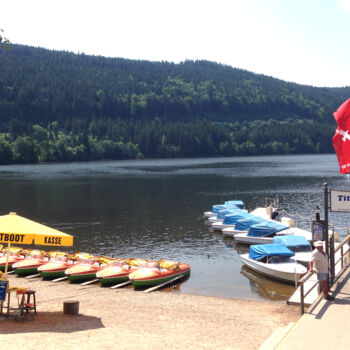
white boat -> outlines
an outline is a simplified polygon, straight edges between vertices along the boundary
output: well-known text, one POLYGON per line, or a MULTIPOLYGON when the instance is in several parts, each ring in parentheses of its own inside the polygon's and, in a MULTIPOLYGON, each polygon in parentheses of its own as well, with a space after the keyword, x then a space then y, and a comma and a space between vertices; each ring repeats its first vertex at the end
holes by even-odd
MULTIPOLYGON (((237 210, 232 212, 225 215, 222 221, 212 223, 211 226, 214 230, 221 231, 225 228, 234 228, 239 221, 243 219, 246 219, 252 217, 249 213, 243 210, 237 210)), ((257 221, 254 222, 257 223, 257 221)))
POLYGON ((264 219, 260 217, 254 215, 248 214, 247 216, 241 219, 237 220, 235 225, 233 225, 230 227, 226 227, 222 229, 222 232, 224 236, 233 237, 237 234, 244 233, 242 234, 247 233, 251 226, 256 225, 254 224, 260 223, 264 221, 264 219))
POLYGON ((306 267, 290 258, 295 254, 286 247, 278 244, 264 244, 262 245, 252 245, 250 248, 249 254, 245 254, 239 255, 243 264, 256 271, 272 278, 286 282, 293 283, 301 278, 307 271, 306 267))
POLYGON ((227 208, 219 211, 217 214, 217 216, 215 216, 208 218, 208 222, 212 225, 215 223, 222 223, 224 220, 226 216, 233 214, 237 214, 247 213, 242 210, 238 208, 236 208, 230 207, 232 208, 227 208))
POLYGON ((280 223, 276 221, 264 221, 257 224, 252 225, 247 232, 234 235, 234 239, 240 243, 249 244, 265 244, 272 243, 273 238, 276 234, 280 234, 280 232, 289 229, 289 227, 280 223))
POLYGON ((238 200, 229 200, 231 201, 227 201, 223 204, 217 204, 212 206, 212 209, 213 210, 204 212, 204 217, 209 218, 216 217, 218 212, 221 210, 232 208, 232 209, 235 208, 244 209, 244 204, 242 201, 238 200))
POLYGON ((303 264, 308 266, 309 263, 312 259, 312 248, 311 244, 304 236, 298 235, 282 235, 273 237, 273 244, 280 244, 286 247, 295 253, 293 259, 303 264))

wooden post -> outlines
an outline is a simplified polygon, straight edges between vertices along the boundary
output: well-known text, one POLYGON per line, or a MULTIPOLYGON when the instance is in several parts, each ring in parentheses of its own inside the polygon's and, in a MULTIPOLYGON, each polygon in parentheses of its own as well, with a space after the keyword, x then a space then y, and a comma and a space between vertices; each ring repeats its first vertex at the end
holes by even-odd
POLYGON ((63 313, 66 314, 72 314, 70 315, 78 314, 79 312, 79 301, 64 301, 63 306, 63 313))
POLYGON ((301 315, 303 315, 304 311, 304 283, 302 283, 304 282, 300 283, 300 299, 301 311, 301 315))

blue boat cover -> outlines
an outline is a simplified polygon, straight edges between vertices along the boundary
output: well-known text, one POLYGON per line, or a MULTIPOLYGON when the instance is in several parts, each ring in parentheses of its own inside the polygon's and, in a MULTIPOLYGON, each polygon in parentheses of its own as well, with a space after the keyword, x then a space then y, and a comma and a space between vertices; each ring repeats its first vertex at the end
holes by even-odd
POLYGON ((285 235, 281 236, 275 236, 273 239, 273 243, 279 244, 283 245, 287 247, 311 247, 311 245, 307 239, 303 236, 291 235, 285 235))
POLYGON ((295 253, 290 250, 286 247, 282 245, 278 244, 257 244, 259 245, 254 245, 250 246, 249 253, 249 258, 253 259, 254 260, 260 260, 265 257, 290 257, 295 255, 295 253))
POLYGON ((212 213, 217 213, 221 210, 223 210, 228 209, 226 208, 228 207, 223 204, 215 204, 217 205, 213 205, 212 208, 212 213))
POLYGON ((250 214, 242 210, 239 210, 239 212, 225 215, 223 222, 223 224, 228 225, 234 225, 236 224, 238 220, 245 218, 250 215, 250 214))
POLYGON ((234 209, 241 209, 236 206, 237 205, 230 204, 232 205, 221 204, 217 204, 212 206, 212 213, 217 213, 221 210, 234 209))
POLYGON ((265 220, 263 218, 251 215, 252 216, 246 217, 248 218, 239 219, 236 224, 235 229, 236 230, 249 230, 251 226, 262 222, 265 220))
POLYGON ((224 219, 225 216, 231 214, 236 214, 242 212, 242 210, 237 208, 236 209, 230 208, 228 209, 220 210, 217 214, 217 219, 224 219))
POLYGON ((256 224, 250 227, 248 234, 248 236, 253 237, 261 237, 276 233, 278 232, 289 228, 288 226, 280 224, 281 223, 270 221, 264 221, 264 222, 256 224))
POLYGON ((240 209, 244 209, 244 205, 243 201, 239 200, 229 200, 231 201, 227 201, 226 200, 225 205, 230 205, 232 204, 240 208, 240 209))

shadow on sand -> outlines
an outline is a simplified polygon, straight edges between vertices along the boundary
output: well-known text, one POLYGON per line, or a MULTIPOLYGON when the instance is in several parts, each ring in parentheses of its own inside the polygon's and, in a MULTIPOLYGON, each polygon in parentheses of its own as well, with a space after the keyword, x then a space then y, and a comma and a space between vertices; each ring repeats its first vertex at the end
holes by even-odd
POLYGON ((103 328, 105 327, 99 317, 89 316, 81 314, 75 315, 66 315, 61 312, 39 312, 34 319, 22 320, 17 320, 13 317, 7 318, 1 318, 0 323, 0 334, 9 334, 35 332, 46 332, 69 333, 86 330, 103 328))

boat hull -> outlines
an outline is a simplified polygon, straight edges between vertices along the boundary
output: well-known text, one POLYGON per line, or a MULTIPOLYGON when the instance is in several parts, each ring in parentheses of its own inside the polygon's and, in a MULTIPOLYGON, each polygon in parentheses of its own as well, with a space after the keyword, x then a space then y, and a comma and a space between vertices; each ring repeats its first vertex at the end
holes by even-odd
POLYGON ((234 238, 235 236, 239 234, 244 234, 249 232, 247 231, 245 231, 235 230, 234 227, 230 227, 232 228, 225 228, 222 230, 223 236, 228 237, 230 237, 234 238))
POLYGON ((65 270, 66 270, 74 264, 64 263, 59 263, 49 262, 47 263, 42 265, 38 268, 38 272, 39 272, 41 277, 46 278, 51 278, 55 277, 56 278, 65 276, 65 270))
POLYGON ((289 283, 295 283, 295 281, 300 279, 307 271, 306 267, 300 264, 296 263, 288 263, 268 264, 253 260, 249 258, 249 254, 240 255, 241 260, 243 264, 255 271, 277 280, 289 283))
POLYGON ((86 280, 84 281, 95 279, 96 277, 96 273, 100 270, 104 268, 106 266, 98 266, 90 264, 77 264, 74 266, 70 267, 65 270, 65 276, 71 281, 79 281, 86 280))
POLYGON ((239 242, 243 244, 249 244, 247 245, 254 244, 269 244, 273 242, 273 237, 260 237, 248 236, 247 233, 241 233, 234 235, 234 239, 239 242))
POLYGON ((70 281, 83 281, 91 280, 96 278, 96 272, 92 272, 94 273, 89 273, 75 274, 71 274, 67 276, 70 281))
POLYGON ((132 285, 136 288, 141 287, 154 286, 162 283, 167 282, 176 277, 181 276, 185 278, 190 275, 190 266, 186 264, 181 264, 179 270, 175 271, 171 270, 171 271, 160 272, 154 271, 157 269, 150 269, 149 273, 145 272, 146 273, 139 273, 141 269, 134 272, 129 275, 129 279, 132 281, 132 285))
POLYGON ((212 213, 211 211, 204 212, 204 217, 208 218, 213 217, 217 215, 216 213, 212 213))
POLYGON ((223 231, 225 229, 230 228, 234 229, 233 228, 236 226, 232 224, 233 225, 228 225, 224 224, 221 222, 215 222, 217 223, 212 223, 211 225, 212 229, 214 229, 216 231, 223 231))
MULTIPOLYGON (((116 284, 125 282, 129 280, 129 279, 128 275, 124 276, 114 276, 109 277, 99 278, 99 282, 103 285, 116 284)), ((98 277, 97 275, 96 277, 98 277)))
POLYGON ((65 270, 59 270, 55 271, 53 270, 51 271, 41 271, 39 272, 41 277, 46 278, 53 278, 64 277, 65 275, 65 270))
POLYGON ((13 269, 17 275, 23 276, 25 275, 34 274, 38 273, 38 267, 44 264, 46 262, 42 260, 32 259, 24 259, 24 260, 17 262, 13 265, 13 269))
MULTIPOLYGON (((14 270, 13 269, 13 264, 15 264, 15 263, 23 260, 23 258, 16 257, 10 256, 8 259, 8 271, 14 270)), ((1 258, 0 256, 0 271, 5 271, 6 263, 6 256, 2 256, 1 258)))

